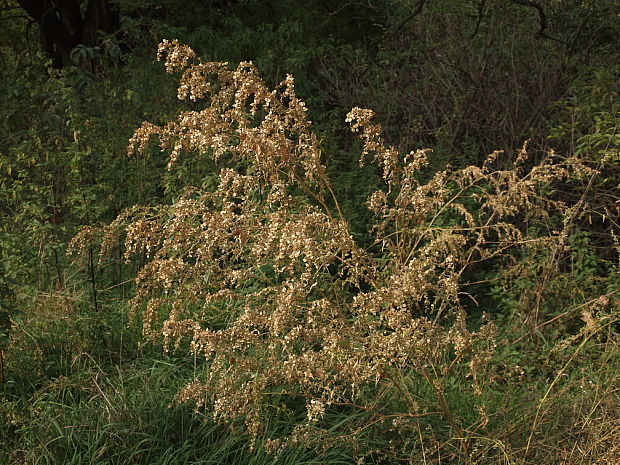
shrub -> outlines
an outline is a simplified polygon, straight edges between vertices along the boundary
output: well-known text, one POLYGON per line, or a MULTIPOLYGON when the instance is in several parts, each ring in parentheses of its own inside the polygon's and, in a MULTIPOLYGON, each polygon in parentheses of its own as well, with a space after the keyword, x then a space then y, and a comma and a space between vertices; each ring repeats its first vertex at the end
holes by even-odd
MULTIPOLYGON (((281 418, 289 426, 286 432, 267 439, 272 451, 297 443, 328 448, 335 443, 350 443, 360 454, 403 459, 403 450, 416 451, 432 436, 436 448, 442 439, 475 436, 489 421, 487 389, 494 381, 491 362, 495 350, 497 330, 486 314, 479 325, 468 324, 465 302, 469 301, 464 274, 482 262, 498 264, 515 252, 565 243, 567 225, 553 226, 552 215, 570 220, 571 210, 550 195, 556 182, 592 171, 577 160, 550 153, 538 164, 530 164, 525 146, 508 168, 498 169, 498 151, 489 156, 481 167, 439 171, 427 182, 419 181, 419 171, 426 165, 429 151, 415 151, 403 156, 386 144, 370 110, 354 108, 346 119, 364 142, 360 161, 378 165, 385 187, 373 193, 367 203, 376 220, 369 228, 375 243, 364 248, 354 240, 321 160, 321 149, 307 119, 304 103, 295 95, 293 78, 289 75, 274 91, 267 88, 252 63, 244 62, 232 70, 227 63, 204 63, 186 46, 164 40, 157 53, 169 72, 182 71, 177 95, 194 107, 163 127, 145 121, 130 140, 130 154, 148 151, 150 139, 157 136, 161 150, 168 154, 168 169, 173 171, 182 156, 209 156, 219 169, 214 186, 190 187, 171 204, 130 208, 104 229, 102 257, 124 233, 125 258, 139 257, 144 264, 137 274, 133 313, 141 315, 144 335, 155 340, 161 337, 167 350, 187 349, 196 359, 195 377, 176 395, 179 402, 192 401, 215 421, 242 422, 254 441, 269 432, 268 419, 281 418), (455 405, 454 397, 472 399, 465 405, 455 405)), ((78 251, 89 253, 89 228, 71 244, 78 251)))

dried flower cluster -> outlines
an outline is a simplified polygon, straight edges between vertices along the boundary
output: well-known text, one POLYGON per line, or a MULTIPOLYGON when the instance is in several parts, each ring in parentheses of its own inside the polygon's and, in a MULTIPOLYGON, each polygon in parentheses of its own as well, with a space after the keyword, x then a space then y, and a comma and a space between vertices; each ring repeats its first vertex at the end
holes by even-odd
MULTIPOLYGON (((351 440, 376 423, 388 421, 401 428, 423 415, 439 415, 453 430, 466 427, 453 418, 441 384, 455 370, 470 378, 473 394, 481 394, 494 344, 494 326, 488 322, 474 331, 468 329, 462 304, 464 270, 474 263, 501 255, 513 247, 524 246, 522 229, 518 225, 563 206, 543 197, 540 189, 571 174, 573 162, 550 154, 541 165, 525 169, 525 147, 513 166, 503 170, 492 169, 498 154, 491 155, 484 166, 436 173, 427 183, 418 182, 419 171, 427 162, 428 151, 419 151, 403 156, 383 141, 380 127, 372 123, 372 111, 354 108, 346 119, 365 142, 361 160, 369 156, 381 169, 387 187, 372 194, 367 204, 375 215, 374 244, 365 250, 353 240, 320 160, 320 148, 307 120, 305 104, 295 96, 293 77, 288 76, 275 91, 267 88, 251 63, 242 63, 232 71, 226 63, 202 63, 188 47, 164 40, 158 52, 169 72, 182 71, 178 93, 180 99, 203 102, 203 110, 184 112, 163 127, 144 122, 130 141, 130 152, 146 150, 152 137, 158 137, 161 150, 169 154, 169 170, 183 154, 208 153, 220 166, 218 186, 210 191, 189 189, 171 205, 131 209, 106 229, 105 249, 124 224, 126 259, 141 253, 147 260, 137 275, 133 309, 142 314, 144 333, 149 337, 162 337, 168 350, 189 341, 189 351, 208 362, 208 370, 179 392, 178 401, 194 401, 218 421, 243 420, 254 439, 264 431, 264 419, 269 409, 306 409, 305 416, 286 438, 276 438, 268 443, 275 451, 288 441, 326 443, 326 432, 321 429, 323 419, 335 408, 365 412, 363 419, 343 425, 338 438, 351 440), (420 406, 410 391, 411 382, 427 383, 436 395, 436 412, 420 406)), ((539 241, 561 242, 561 232, 541 237, 539 241)), ((478 426, 487 420, 483 407, 478 404, 478 426)))

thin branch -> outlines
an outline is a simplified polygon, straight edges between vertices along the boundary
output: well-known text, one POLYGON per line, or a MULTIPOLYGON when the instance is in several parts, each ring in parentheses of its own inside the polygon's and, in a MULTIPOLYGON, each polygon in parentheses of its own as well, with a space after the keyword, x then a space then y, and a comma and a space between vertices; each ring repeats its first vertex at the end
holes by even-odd
POLYGON ((4 2, 6 3, 4 6, 0 7, 0 11, 8 11, 19 10, 22 8, 19 6, 12 6, 7 3, 9 2, 4 2))
POLYGON ((30 18, 28 16, 24 15, 14 15, 12 16, 0 17, 0 21, 6 20, 19 19, 30 20, 30 18))
POLYGON ((560 319, 573 313, 582 308, 593 304, 601 299, 601 297, 610 297, 620 291, 615 290, 585 302, 562 313, 544 322, 539 324, 525 334, 512 341, 510 345, 515 345, 522 340, 528 336, 534 331, 537 331, 542 328, 560 319))
POLYGON ((545 13, 543 7, 539 3, 529 0, 509 0, 512 2, 524 6, 536 9, 538 13, 539 19, 539 31, 535 34, 539 37, 549 39, 568 46, 568 43, 554 37, 550 36, 545 32, 548 25, 545 13))
POLYGON ((408 16, 395 28, 394 33, 398 33, 406 24, 421 13, 425 4, 427 0, 420 0, 413 11, 412 11, 410 15, 408 16))
POLYGON ((329 17, 334 16, 340 13, 348 7, 356 5, 356 2, 351 1, 344 4, 332 11, 328 9, 327 8, 328 12, 327 14, 329 17))
POLYGON ((477 19, 476 26, 474 31, 470 37, 470 39, 472 39, 478 34, 482 20, 484 16, 484 11, 486 4, 486 0, 481 0, 478 6, 478 14, 477 19))

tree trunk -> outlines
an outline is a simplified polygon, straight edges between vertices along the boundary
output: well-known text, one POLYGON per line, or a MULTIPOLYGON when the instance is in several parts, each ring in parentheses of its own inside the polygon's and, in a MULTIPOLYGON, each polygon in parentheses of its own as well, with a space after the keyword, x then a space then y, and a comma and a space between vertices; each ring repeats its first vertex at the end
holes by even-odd
POLYGON ((44 50, 53 61, 54 66, 60 68, 71 64, 70 56, 73 49, 81 44, 87 47, 93 47, 99 44, 98 31, 110 34, 117 32, 120 24, 120 19, 117 9, 107 0, 88 0, 85 9, 80 9, 80 0, 18 0, 19 5, 28 13, 39 26, 44 50))

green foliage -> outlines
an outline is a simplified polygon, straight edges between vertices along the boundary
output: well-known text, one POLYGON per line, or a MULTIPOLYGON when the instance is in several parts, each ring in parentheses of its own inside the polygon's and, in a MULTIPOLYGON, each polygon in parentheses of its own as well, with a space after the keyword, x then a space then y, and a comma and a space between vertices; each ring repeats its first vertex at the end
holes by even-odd
POLYGON ((563 148, 572 152, 594 156, 598 159, 606 158, 610 161, 618 158, 618 152, 620 144, 618 126, 618 120, 620 113, 620 105, 618 101, 619 92, 617 82, 620 68, 617 64, 593 65, 582 71, 582 77, 573 83, 568 97, 560 101, 557 105, 561 119, 560 124, 553 129, 550 135, 551 140, 570 143, 571 145, 563 148))

